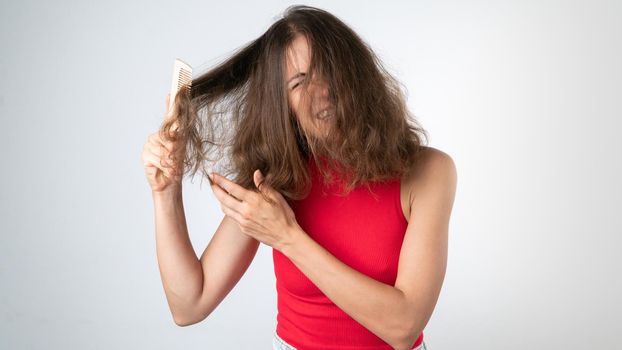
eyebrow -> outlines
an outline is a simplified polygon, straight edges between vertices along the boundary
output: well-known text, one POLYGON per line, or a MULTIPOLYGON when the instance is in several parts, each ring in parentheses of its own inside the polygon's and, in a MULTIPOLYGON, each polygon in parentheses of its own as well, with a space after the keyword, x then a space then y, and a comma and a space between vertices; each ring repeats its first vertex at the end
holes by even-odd
POLYGON ((296 74, 288 80, 286 84, 289 85, 290 82, 296 78, 302 76, 306 75, 306 73, 304 72, 300 72, 296 74))

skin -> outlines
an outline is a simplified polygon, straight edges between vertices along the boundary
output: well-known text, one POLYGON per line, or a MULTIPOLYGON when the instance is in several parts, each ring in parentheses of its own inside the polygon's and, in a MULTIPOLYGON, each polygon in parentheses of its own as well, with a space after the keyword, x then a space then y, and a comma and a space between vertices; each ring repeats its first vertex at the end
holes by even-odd
MULTIPOLYGON (((353 269, 339 260, 307 235, 297 222, 294 213, 280 193, 266 184, 262 184, 263 176, 258 169, 254 174, 255 186, 271 199, 272 203, 266 201, 257 193, 246 189, 218 174, 212 173, 212 189, 224 213, 235 220, 243 233, 282 252, 332 301, 355 320, 396 349, 410 349, 429 321, 439 296, 446 270, 449 222, 455 196, 457 177, 455 165, 451 157, 442 151, 429 147, 424 150, 418 167, 409 171, 402 180, 401 198, 403 212, 408 222, 399 259, 397 280, 393 287, 373 279, 353 269)), ((294 55, 289 55, 285 80, 307 68, 309 54, 305 39, 298 37, 292 44, 294 55)), ((298 119, 304 121, 311 117, 305 113, 299 94, 294 86, 296 79, 288 83, 289 102, 298 119)), ((327 102, 325 86, 310 84, 312 101, 322 103, 327 102)), ((313 129, 320 134, 322 129, 313 129)))
POLYGON ((323 137, 326 126, 330 123, 330 119, 320 119, 313 115, 313 112, 331 106, 329 95, 328 84, 316 78, 311 80, 307 87, 307 91, 310 101, 304 99, 303 94, 303 80, 306 76, 311 54, 306 37, 299 34, 293 40, 290 46, 286 52, 286 58, 284 77, 288 94, 288 101, 291 108, 299 122, 315 137, 323 137))

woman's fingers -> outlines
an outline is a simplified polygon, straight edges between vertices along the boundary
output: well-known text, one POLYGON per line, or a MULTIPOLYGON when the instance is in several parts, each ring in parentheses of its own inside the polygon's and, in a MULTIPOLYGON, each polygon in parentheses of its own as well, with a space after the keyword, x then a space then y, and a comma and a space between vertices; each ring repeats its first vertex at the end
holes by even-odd
POLYGON ((173 170, 169 168, 162 164, 162 158, 155 154, 149 149, 146 149, 143 155, 143 165, 146 166, 151 166, 156 168, 163 172, 168 178, 172 174, 173 170))
POLYGON ((174 172, 175 168, 173 165, 174 164, 172 159, 169 158, 170 154, 166 152, 163 151, 162 148, 156 147, 149 147, 148 152, 155 156, 159 159, 159 165, 166 168, 168 172, 174 172))
POLYGON ((149 143, 153 144, 155 146, 161 146, 165 148, 168 152, 173 152, 174 148, 174 143, 171 141, 164 141, 160 138, 158 133, 153 133, 149 138, 149 143))
POLYGON ((162 144, 148 143, 147 146, 151 152, 158 156, 158 157, 162 157, 170 155, 170 153, 162 144))

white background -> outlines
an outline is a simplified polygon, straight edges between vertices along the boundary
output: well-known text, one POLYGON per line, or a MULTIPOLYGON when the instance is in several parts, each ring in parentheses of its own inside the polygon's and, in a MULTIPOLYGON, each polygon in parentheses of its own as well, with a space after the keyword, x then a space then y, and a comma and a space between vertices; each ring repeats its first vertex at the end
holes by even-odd
MULTIPOLYGON (((612 349, 619 346, 621 330, 622 265, 617 255, 621 245, 620 102, 622 94, 622 5, 616 1, 436 1, 389 2, 313 1, 305 3, 328 10, 346 22, 365 39, 407 89, 409 106, 431 135, 430 145, 451 155, 458 168, 458 188, 450 228, 448 271, 438 304, 424 334, 428 349, 612 349)), ((207 320, 184 329, 174 324, 165 299, 157 264, 152 200, 140 157, 146 137, 157 129, 164 112, 174 57, 183 58, 199 73, 229 56, 235 49, 261 35, 291 2, 135 1, 2 1, 0 9, 0 101, 2 166, 0 192, 0 349, 270 349, 276 318, 276 295, 271 248, 263 244, 245 276, 207 320)), ((223 215, 206 181, 200 187, 199 180, 185 183, 184 198, 190 234, 197 256, 202 253, 223 215)))

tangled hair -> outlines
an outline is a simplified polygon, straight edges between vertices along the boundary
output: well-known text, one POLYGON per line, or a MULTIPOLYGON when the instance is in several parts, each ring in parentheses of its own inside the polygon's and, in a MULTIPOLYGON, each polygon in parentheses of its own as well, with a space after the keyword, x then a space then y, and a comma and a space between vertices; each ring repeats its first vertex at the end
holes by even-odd
POLYGON ((183 175, 191 171, 193 176, 200 169, 207 176, 205 160, 215 166, 217 161, 230 160, 219 172, 246 189, 257 191, 252 175, 257 168, 264 174, 266 182, 287 198, 298 200, 305 197, 310 189, 311 179, 308 167, 309 161, 314 160, 326 183, 332 180, 331 173, 337 169, 347 175, 344 188, 347 193, 357 186, 400 177, 417 162, 419 153, 424 149, 423 138, 428 139, 427 132, 421 128, 407 108, 399 82, 386 71, 380 60, 360 37, 337 17, 323 10, 309 6, 295 5, 287 8, 282 18, 272 24, 264 34, 234 52, 230 58, 192 80, 191 89, 182 89, 176 96, 171 118, 164 121, 159 131, 163 138, 181 145, 171 156, 175 159, 183 159, 183 175), (320 77, 328 82, 331 102, 335 105, 334 121, 328 129, 326 137, 314 137, 306 125, 316 121, 298 121, 289 104, 287 88, 284 79, 287 53, 294 38, 299 33, 306 37, 311 53, 308 71, 302 83, 303 95, 314 78, 320 77), (174 123, 177 129, 171 130, 174 123))

